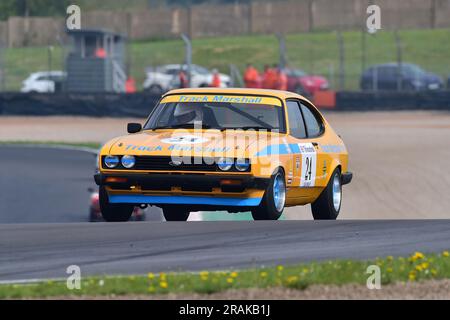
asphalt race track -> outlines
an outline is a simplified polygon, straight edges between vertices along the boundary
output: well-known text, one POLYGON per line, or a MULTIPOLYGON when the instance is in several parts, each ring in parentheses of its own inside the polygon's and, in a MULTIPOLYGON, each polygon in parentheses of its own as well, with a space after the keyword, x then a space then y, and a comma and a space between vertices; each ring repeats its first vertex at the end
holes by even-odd
POLYGON ((9 147, 1 146, 0 154, 0 281, 66 277, 66 268, 73 264, 81 266, 82 275, 95 274, 137 274, 162 271, 197 271, 205 269, 224 269, 292 263, 339 258, 365 259, 391 255, 406 255, 418 250, 425 252, 438 252, 450 247, 450 220, 351 220, 329 221, 240 221, 169 223, 165 222, 111 223, 87 223, 88 193, 87 189, 93 185, 92 178, 95 156, 85 152, 47 148, 9 147))
POLYGON ((411 220, 343 221, 274 221, 182 222, 105 223, 29 224, 0 226, 0 281, 39 278, 63 278, 68 265, 80 265, 82 274, 144 274, 148 272, 237 268, 339 258, 365 259, 391 255, 406 255, 418 250, 425 252, 439 252, 449 247, 450 220, 411 220))
POLYGON ((93 180, 96 156, 91 153, 73 150, 63 150, 55 148, 37 147, 0 146, 0 223, 26 223, 81 222, 88 221, 89 195, 88 188, 96 186, 93 180))

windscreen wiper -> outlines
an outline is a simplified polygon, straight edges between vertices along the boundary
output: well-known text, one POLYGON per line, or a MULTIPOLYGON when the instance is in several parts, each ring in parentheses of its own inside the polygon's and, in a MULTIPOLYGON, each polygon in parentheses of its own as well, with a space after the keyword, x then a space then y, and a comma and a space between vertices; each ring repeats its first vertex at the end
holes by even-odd
POLYGON ((165 126, 161 126, 152 128, 152 130, 165 129, 178 129, 182 128, 187 129, 192 129, 197 128, 197 126, 202 129, 209 129, 213 128, 211 126, 206 124, 202 124, 201 126, 196 125, 198 124, 188 123, 184 123, 186 124, 181 124, 165 126))
POLYGON ((222 131, 227 130, 238 130, 236 129, 245 130, 249 130, 253 129, 258 131, 259 130, 265 130, 270 131, 279 130, 275 128, 269 128, 261 126, 243 126, 241 127, 222 127, 221 129, 222 131))

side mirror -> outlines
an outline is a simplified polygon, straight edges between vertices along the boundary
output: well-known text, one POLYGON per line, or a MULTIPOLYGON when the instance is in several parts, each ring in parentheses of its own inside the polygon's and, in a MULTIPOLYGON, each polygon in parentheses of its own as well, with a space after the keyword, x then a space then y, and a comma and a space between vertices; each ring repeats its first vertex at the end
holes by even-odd
POLYGON ((127 132, 130 133, 136 133, 141 131, 142 129, 142 125, 138 123, 128 123, 127 128, 127 132))

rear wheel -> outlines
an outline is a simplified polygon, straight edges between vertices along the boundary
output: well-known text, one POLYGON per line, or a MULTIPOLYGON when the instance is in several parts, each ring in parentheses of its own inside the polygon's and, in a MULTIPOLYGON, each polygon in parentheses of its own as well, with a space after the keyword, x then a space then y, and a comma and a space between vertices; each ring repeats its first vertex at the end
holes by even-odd
POLYGON ((190 212, 184 208, 179 206, 167 206, 163 208, 163 214, 165 218, 166 221, 185 221, 189 218, 190 212))
POLYGON ((339 214, 341 206, 342 198, 342 188, 340 168, 336 168, 333 173, 329 182, 327 186, 323 191, 317 200, 311 204, 312 213, 315 220, 336 220, 339 214))
POLYGON ((102 186, 99 191, 99 201, 101 213, 105 221, 110 222, 124 222, 129 220, 132 214, 134 209, 134 205, 126 204, 113 204, 109 203, 108 195, 104 187, 102 186))
POLYGON ((252 215, 254 220, 278 220, 283 212, 285 203, 286 195, 286 188, 285 179, 283 171, 280 168, 271 178, 269 185, 266 190, 263 198, 259 206, 252 210, 252 215))

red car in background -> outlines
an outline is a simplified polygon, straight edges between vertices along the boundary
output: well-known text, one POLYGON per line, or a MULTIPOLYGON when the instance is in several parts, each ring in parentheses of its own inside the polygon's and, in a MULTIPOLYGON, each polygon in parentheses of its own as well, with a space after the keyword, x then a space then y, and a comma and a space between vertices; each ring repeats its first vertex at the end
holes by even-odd
MULTIPOLYGON (((99 194, 97 190, 89 189, 90 193, 91 193, 90 197, 89 220, 91 222, 99 222, 104 221, 100 210, 99 199, 99 194)), ((133 221, 144 221, 146 220, 146 216, 145 212, 142 208, 138 207, 135 207, 132 216, 130 220, 133 221)))
POLYGON ((294 92, 302 95, 308 97, 312 97, 316 91, 329 89, 329 84, 328 80, 324 77, 317 75, 309 75, 302 70, 298 69, 285 69, 285 72, 288 78, 288 91, 294 92))

